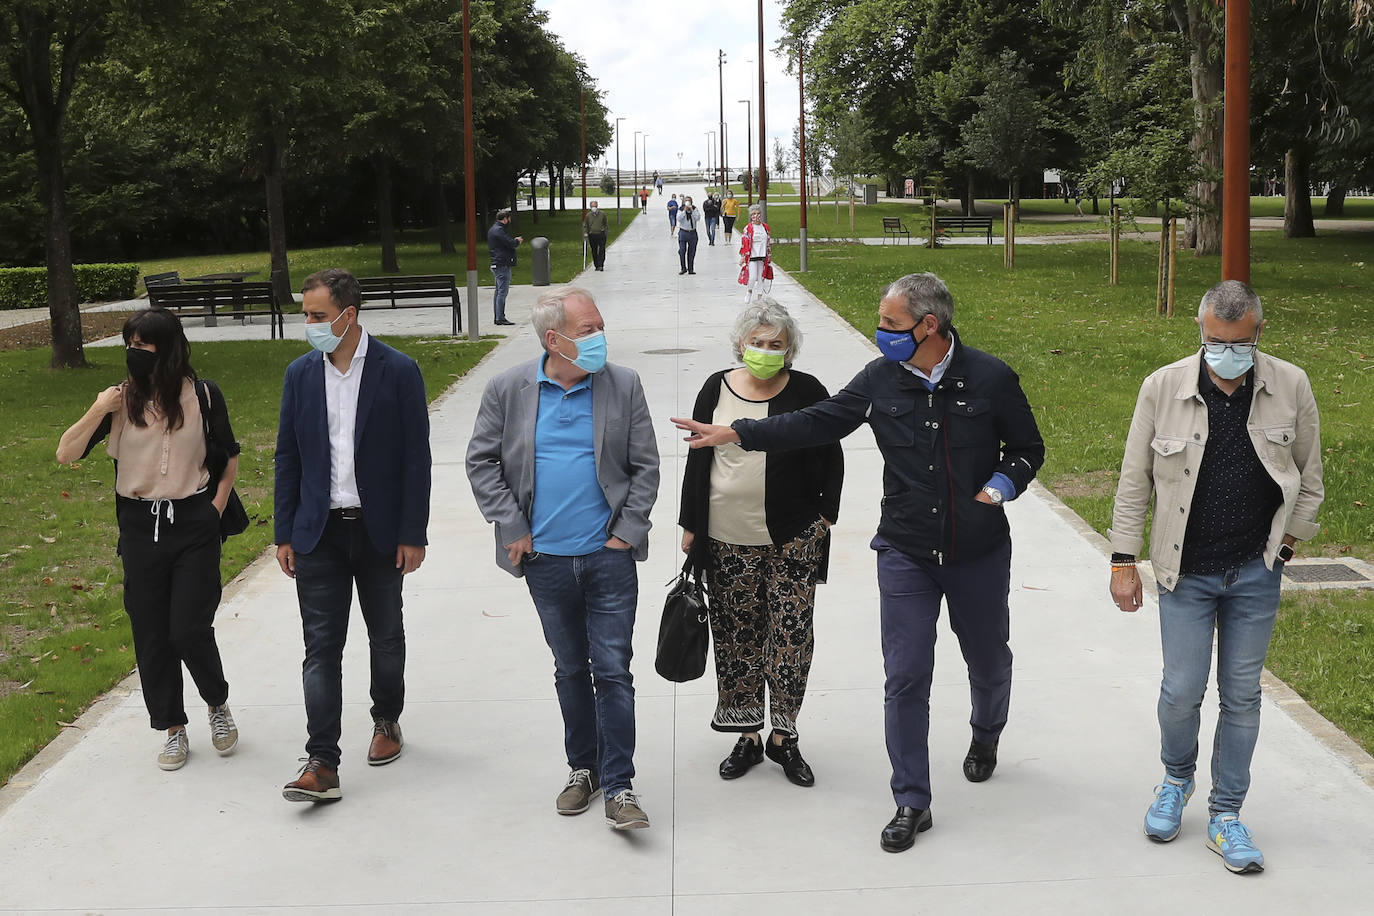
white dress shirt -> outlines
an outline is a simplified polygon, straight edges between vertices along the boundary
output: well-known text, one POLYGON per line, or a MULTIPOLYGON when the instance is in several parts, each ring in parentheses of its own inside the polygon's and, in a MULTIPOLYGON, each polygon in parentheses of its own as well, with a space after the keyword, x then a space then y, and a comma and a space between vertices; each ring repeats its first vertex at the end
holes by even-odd
POLYGON ((951 345, 944 357, 936 364, 928 374, 911 364, 906 362, 900 364, 914 375, 934 385, 939 383, 950 364, 954 355, 955 343, 951 337, 951 345))
POLYGON ((321 354, 324 360, 325 390, 330 450, 330 509, 359 507, 361 503, 355 476, 355 440, 356 418, 361 381, 369 337, 359 325, 360 338, 347 370, 341 373, 334 365, 327 354, 321 354))

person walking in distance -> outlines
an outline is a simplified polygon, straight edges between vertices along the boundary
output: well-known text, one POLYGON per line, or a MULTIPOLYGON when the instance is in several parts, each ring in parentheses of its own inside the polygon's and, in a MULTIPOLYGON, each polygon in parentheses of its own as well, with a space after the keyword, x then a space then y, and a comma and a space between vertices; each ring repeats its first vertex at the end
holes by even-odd
POLYGON ((589 208, 584 219, 583 230, 588 242, 595 270, 604 271, 606 244, 609 223, 606 214, 600 210, 597 201, 593 200, 589 204, 589 208))
POLYGON ((685 195, 681 209, 678 214, 677 225, 680 266, 680 274, 695 274, 695 256, 699 241, 699 227, 702 219, 700 211, 695 208, 692 198, 685 195))
POLYGON ((761 207, 756 204, 749 208, 750 220, 741 235, 740 257, 741 271, 738 282, 746 286, 746 304, 752 302, 754 298, 766 292, 765 284, 772 280, 771 253, 772 240, 768 225, 763 221, 761 207))
POLYGON ((517 261, 516 249, 524 241, 522 236, 511 237, 508 230, 512 217, 511 209, 502 209, 497 212, 495 221, 487 232, 491 269, 496 283, 493 298, 494 324, 500 326, 510 326, 515 323, 506 318, 506 304, 513 268, 517 261))
POLYGON ((365 760, 374 767, 389 764, 400 757, 404 743, 399 722, 404 707, 406 643, 402 611, 403 578, 417 570, 425 559, 431 483, 429 423, 423 378, 416 361, 367 334, 359 322, 361 294, 358 282, 349 271, 335 268, 311 274, 303 288, 307 338, 313 350, 292 362, 285 372, 275 457, 274 528, 277 560, 283 573, 295 580, 305 646, 302 670, 307 732, 305 765, 281 793, 290 802, 315 802, 340 798, 342 659, 355 586, 369 641, 372 736, 365 760))
POLYGON ((734 196, 732 191, 727 190, 724 200, 720 203, 726 245, 731 244, 733 230, 739 210, 739 202, 734 196))

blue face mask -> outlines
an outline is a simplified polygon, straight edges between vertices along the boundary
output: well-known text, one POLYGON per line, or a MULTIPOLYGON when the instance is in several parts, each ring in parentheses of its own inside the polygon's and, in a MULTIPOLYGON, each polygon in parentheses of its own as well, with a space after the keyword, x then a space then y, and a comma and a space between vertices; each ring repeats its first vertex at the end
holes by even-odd
POLYGON ((341 313, 334 321, 328 322, 309 323, 305 324, 306 337, 311 346, 325 354, 330 354, 342 343, 343 337, 332 332, 333 324, 343 317, 341 313))
POLYGON ((1204 347, 1204 357, 1208 365, 1218 377, 1229 380, 1236 379, 1247 373, 1254 364, 1253 347, 1249 347, 1243 354, 1228 346, 1223 348, 1218 352, 1213 352, 1213 347, 1204 347))
POLYGON ((885 358, 898 363, 907 362, 913 359, 920 345, 929 339, 929 335, 918 342, 913 334, 916 326, 902 331, 890 331, 879 327, 875 333, 875 342, 885 358))
POLYGON ((578 356, 570 362, 587 372, 594 374, 600 371, 605 366, 607 359, 607 346, 604 331, 596 331, 583 337, 575 339, 559 333, 559 336, 574 343, 578 350, 578 356))

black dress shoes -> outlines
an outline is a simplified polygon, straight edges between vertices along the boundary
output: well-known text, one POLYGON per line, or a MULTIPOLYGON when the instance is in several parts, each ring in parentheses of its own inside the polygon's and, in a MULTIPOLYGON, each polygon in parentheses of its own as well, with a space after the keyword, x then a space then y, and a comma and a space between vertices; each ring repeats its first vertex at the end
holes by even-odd
POLYGON ((504 319, 496 319, 493 323, 498 326, 513 326, 515 323, 511 321, 504 319))
POLYGON ((742 736, 730 753, 721 763, 719 767, 719 773, 722 779, 729 780, 739 778, 763 760, 764 752, 761 746, 746 736, 742 736))
POLYGON ((907 806, 899 806, 894 816, 881 832, 880 845, 886 851, 895 853, 907 850, 914 844, 917 834, 930 829, 932 825, 932 818, 928 809, 918 809, 907 806))
POLYGON ((789 781, 798 786, 807 787, 813 786, 815 781, 813 772, 800 753, 798 746, 798 739, 794 736, 786 736, 780 745, 768 740, 765 752, 767 757, 780 765, 789 781))
POLYGON ((986 743, 980 742, 975 739, 971 743, 968 753, 963 763, 963 769, 966 779, 971 782, 982 782, 988 780, 994 772, 997 762, 997 742, 986 743))

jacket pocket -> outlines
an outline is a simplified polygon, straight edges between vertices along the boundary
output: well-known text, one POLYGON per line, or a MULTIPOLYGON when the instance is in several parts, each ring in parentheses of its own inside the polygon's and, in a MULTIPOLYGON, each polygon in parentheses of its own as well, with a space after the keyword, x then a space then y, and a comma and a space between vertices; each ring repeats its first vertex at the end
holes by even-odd
POLYGON ((992 401, 986 398, 969 398, 965 399, 954 399, 945 412, 949 441, 952 448, 977 447, 996 447, 1000 445, 992 415, 992 401))
POLYGON ((875 398, 872 403, 869 420, 875 439, 879 445, 904 446, 909 447, 914 444, 915 426, 915 403, 909 399, 879 399, 875 398))
POLYGON ((1291 449, 1296 436, 1295 426, 1281 426, 1265 428, 1260 431, 1264 438, 1267 455, 1268 459, 1272 462, 1276 470, 1285 471, 1291 466, 1291 449))
POLYGON ((1150 444, 1154 454, 1152 474, 1156 480, 1167 481, 1178 481, 1185 475, 1187 460, 1186 449, 1187 439, 1172 437, 1155 437, 1150 444))

